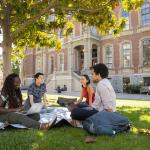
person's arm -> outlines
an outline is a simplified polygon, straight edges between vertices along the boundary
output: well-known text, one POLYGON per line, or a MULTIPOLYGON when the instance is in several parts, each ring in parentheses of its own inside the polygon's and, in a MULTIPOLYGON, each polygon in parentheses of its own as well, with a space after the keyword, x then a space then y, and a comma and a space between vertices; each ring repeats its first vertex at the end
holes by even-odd
POLYGON ((82 87, 81 95, 77 102, 77 103, 81 103, 83 99, 83 89, 82 87))
POLYGON ((46 107, 48 103, 48 102, 46 93, 44 93, 43 98, 43 102, 46 107))
POLYGON ((43 85, 44 87, 44 91, 43 98, 43 102, 45 105, 46 106, 48 101, 47 98, 46 92, 47 92, 46 86, 45 82, 43 85))
POLYGON ((92 86, 89 85, 87 88, 89 101, 89 105, 92 106, 92 100, 94 92, 94 88, 93 90, 92 86))
POLYGON ((47 101, 47 97, 46 93, 44 93, 43 98, 43 102, 46 103, 47 101))
POLYGON ((34 101, 34 95, 33 97, 34 93, 34 87, 32 83, 29 87, 28 92, 29 101, 31 106, 33 105, 34 101))
POLYGON ((83 99, 83 93, 82 95, 83 91, 83 88, 81 94, 81 95, 79 99, 75 102, 73 103, 77 104, 81 103, 83 99))
POLYGON ((7 109, 3 107, 0 107, 0 113, 5 112, 18 112, 22 111, 22 107, 18 108, 11 108, 7 109))
POLYGON ((112 98, 110 92, 112 91, 109 91, 108 87, 107 87, 104 85, 100 85, 98 89, 98 91, 100 95, 104 108, 104 110, 109 112, 113 112, 113 104, 112 106, 113 100, 113 96, 112 98))
POLYGON ((18 112, 22 110, 22 107, 18 108, 10 108, 8 109, 4 108, 4 102, 1 97, 0 95, 0 113, 7 112, 18 112))
POLYGON ((33 95, 29 95, 29 101, 31 106, 32 106, 34 102, 33 99, 33 95))

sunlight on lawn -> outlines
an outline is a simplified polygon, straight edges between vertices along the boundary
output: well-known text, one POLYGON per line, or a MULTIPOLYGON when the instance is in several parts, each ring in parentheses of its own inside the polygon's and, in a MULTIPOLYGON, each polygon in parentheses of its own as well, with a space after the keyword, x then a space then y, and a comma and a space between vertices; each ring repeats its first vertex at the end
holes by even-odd
POLYGON ((150 101, 146 101, 134 100, 117 100, 117 107, 127 106, 138 107, 145 107, 150 108, 150 101))
MULTIPOLYGON (((93 144, 86 144, 84 141, 85 138, 91 134, 81 129, 73 128, 69 126, 65 126, 60 128, 54 128, 47 132, 42 131, 30 130, 21 130, 23 131, 11 129, 5 132, 1 131, 0 142, 0 150, 25 150, 29 149, 34 150, 71 150, 85 150, 83 149, 89 150, 93 149, 108 150, 134 150, 132 149, 141 150, 150 150, 149 146, 150 136, 145 134, 140 131, 150 130, 150 101, 123 100, 117 99, 117 112, 128 118, 131 124, 130 132, 119 134, 115 136, 115 138, 110 137, 106 136, 98 136, 96 142, 93 144)), ((57 103, 58 96, 62 97, 71 98, 75 98, 72 96, 56 95, 52 95, 48 94, 48 100, 52 106, 59 106, 57 103)), ((23 93, 24 101, 27 94, 23 93)))
MULTIPOLYGON (((146 101, 134 100, 124 100, 118 99, 116 100, 117 106, 118 107, 126 106, 137 107, 143 107, 150 108, 150 101, 146 101)), ((76 98, 78 99, 79 97, 72 96, 60 95, 53 95, 47 94, 47 98, 51 106, 52 105, 57 105, 57 101, 58 97, 75 98, 76 98)), ((27 94, 25 93, 23 93, 23 99, 25 100, 27 96, 27 94)))
POLYGON ((142 115, 139 117, 140 121, 146 121, 150 123, 150 116, 148 115, 142 115))
POLYGON ((43 137, 44 135, 44 133, 40 131, 38 131, 37 134, 39 137, 43 137))
POLYGON ((33 143, 32 146, 33 150, 35 150, 39 149, 39 145, 37 143, 33 143))

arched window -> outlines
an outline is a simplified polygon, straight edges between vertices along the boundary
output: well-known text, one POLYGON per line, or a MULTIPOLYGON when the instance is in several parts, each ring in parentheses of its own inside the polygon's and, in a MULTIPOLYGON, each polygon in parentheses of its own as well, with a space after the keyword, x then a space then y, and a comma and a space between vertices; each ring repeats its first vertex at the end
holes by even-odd
POLYGON ((122 61, 123 59, 123 68, 127 68, 131 66, 131 44, 129 43, 124 43, 122 46, 122 56, 123 54, 122 59, 123 57, 122 61))
POLYGON ((148 25, 150 25, 150 3, 144 3, 142 6, 141 13, 141 17, 142 19, 141 18, 142 24, 143 26, 148 25))
POLYGON ((150 66, 150 39, 145 39, 145 41, 144 39, 142 43, 143 47, 143 65, 144 67, 149 66, 150 66))
POLYGON ((126 18, 127 22, 126 21, 126 26, 124 30, 129 30, 129 13, 127 11, 123 10, 122 11, 122 17, 126 18))
POLYGON ((112 46, 106 46, 105 49, 105 63, 109 69, 112 68, 112 60, 113 62, 112 54, 113 56, 112 51, 112 46))

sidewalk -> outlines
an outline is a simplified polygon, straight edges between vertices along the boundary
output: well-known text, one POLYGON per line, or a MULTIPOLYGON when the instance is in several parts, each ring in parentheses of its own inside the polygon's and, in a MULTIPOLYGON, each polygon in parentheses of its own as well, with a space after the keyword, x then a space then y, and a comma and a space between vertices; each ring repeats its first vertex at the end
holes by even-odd
MULTIPOLYGON (((134 94, 120 93, 116 93, 117 99, 130 100, 150 100, 150 95, 140 94, 134 94)), ((67 91, 59 93, 52 91, 47 93, 50 94, 58 95, 73 96, 78 96, 79 97, 80 96, 80 92, 67 92, 67 91)))

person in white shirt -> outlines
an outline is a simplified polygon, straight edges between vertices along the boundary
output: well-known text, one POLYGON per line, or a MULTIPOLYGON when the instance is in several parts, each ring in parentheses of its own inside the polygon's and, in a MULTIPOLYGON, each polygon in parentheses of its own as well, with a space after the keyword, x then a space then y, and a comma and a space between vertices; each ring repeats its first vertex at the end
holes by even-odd
POLYGON ((110 82, 107 78, 109 73, 108 74, 108 69, 106 65, 101 63, 100 63, 91 67, 91 71, 93 80, 93 82, 97 82, 97 84, 95 96, 95 100, 92 105, 92 106, 81 108, 75 108, 71 111, 71 115, 72 119, 79 120, 84 120, 94 114, 100 111, 105 111, 112 112, 116 111, 116 95, 114 90, 110 82))

